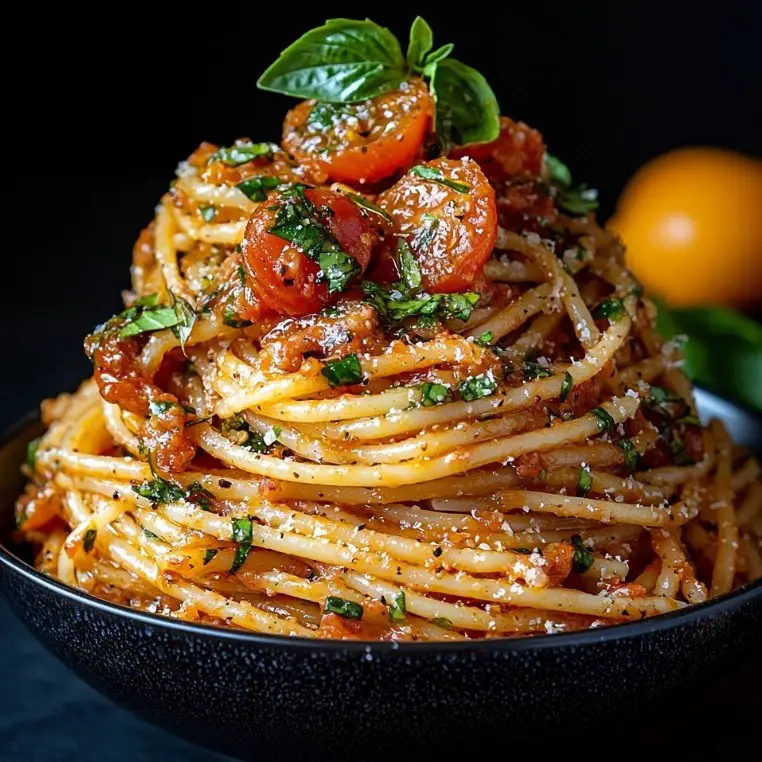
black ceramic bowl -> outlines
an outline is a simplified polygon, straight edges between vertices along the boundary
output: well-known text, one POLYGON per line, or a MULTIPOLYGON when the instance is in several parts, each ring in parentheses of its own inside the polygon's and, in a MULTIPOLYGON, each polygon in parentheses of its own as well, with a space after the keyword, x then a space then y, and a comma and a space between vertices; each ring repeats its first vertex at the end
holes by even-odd
MULTIPOLYGON (((471 752, 496 746, 511 754, 526 745, 547 750, 552 740, 564 740, 567 750, 577 748, 575 738, 594 727, 592 738, 600 740, 601 732, 623 730, 616 753, 623 749, 638 713, 650 712, 650 721, 660 725, 653 703, 696 680, 710 678, 732 656, 740 660, 760 646, 762 626, 762 581, 711 602, 648 620, 598 630, 525 639, 449 644, 404 644, 313 641, 243 633, 187 624, 105 603, 39 574, 9 549, 0 547, 0 586, 15 611, 44 645, 90 684, 120 704, 163 727, 206 746, 246 759, 349 758, 359 760, 437 753, 445 758, 466 745, 471 752)), ((12 504, 22 485, 18 472, 27 440, 39 433, 39 423, 29 417, 10 434, 0 452, 0 526, 7 535, 12 523, 12 504)), ((702 414, 722 417, 737 439, 759 450, 762 428, 747 412, 701 392, 702 414)))

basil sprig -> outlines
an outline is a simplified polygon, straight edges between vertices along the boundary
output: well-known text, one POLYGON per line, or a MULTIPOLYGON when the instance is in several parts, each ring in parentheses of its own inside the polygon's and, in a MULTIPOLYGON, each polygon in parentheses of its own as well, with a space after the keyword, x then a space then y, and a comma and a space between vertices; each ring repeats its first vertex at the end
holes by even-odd
POLYGON ((597 190, 589 188, 583 184, 577 186, 573 185, 571 172, 565 164, 557 158, 549 154, 545 154, 545 167, 549 181, 554 191, 558 206, 566 213, 572 216, 582 216, 596 210, 599 206, 597 190))
POLYGON ((473 69, 450 57, 454 46, 450 43, 434 50, 432 29, 423 18, 417 16, 412 25, 407 53, 404 57, 399 41, 389 30, 370 20, 333 19, 305 34, 289 46, 258 80, 258 88, 296 97, 331 103, 354 103, 370 99, 395 89, 410 76, 421 76, 427 80, 436 103, 437 131, 444 146, 493 141, 499 134, 499 108, 494 94, 483 76, 473 69))

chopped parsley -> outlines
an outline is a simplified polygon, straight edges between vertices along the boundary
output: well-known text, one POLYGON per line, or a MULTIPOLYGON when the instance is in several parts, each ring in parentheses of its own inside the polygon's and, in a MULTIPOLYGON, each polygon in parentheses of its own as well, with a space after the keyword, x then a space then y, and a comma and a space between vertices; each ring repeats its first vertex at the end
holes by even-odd
POLYGON ((217 152, 210 157, 209 162, 219 161, 229 166, 238 166, 258 158, 266 156, 272 153, 273 148, 271 144, 267 143, 252 143, 248 141, 238 141, 233 146, 220 148, 217 152))
POLYGON ((404 591, 400 591, 392 597, 391 603, 386 606, 391 620, 397 622, 404 621, 406 617, 406 597, 404 591))
POLYGON ((420 269, 415 258, 412 253, 411 249, 403 239, 398 239, 397 244, 397 257, 400 270, 401 279, 401 283, 404 289, 408 291, 413 291, 421 286, 422 276, 420 269))
POLYGON ((89 553, 93 550, 95 541, 97 534, 97 530, 92 528, 85 531, 83 542, 83 548, 86 553, 89 553))
POLYGON ((335 596, 327 596, 325 604, 325 613, 331 613, 336 614, 344 618, 358 620, 362 618, 363 612, 363 608, 360 604, 335 596))
POLYGON ((630 439, 624 438, 617 441, 616 444, 624 453, 624 462, 627 472, 630 473, 636 469, 639 459, 639 455, 634 445, 630 439))
POLYGON ((233 308, 232 306, 227 306, 224 312, 223 319, 223 323, 228 326, 234 328, 242 328, 252 325, 251 321, 240 318, 237 312, 233 308))
POLYGON ((561 386, 559 398, 561 402, 565 402, 574 385, 574 380, 570 373, 567 371, 564 375, 561 386))
POLYGON ((27 444, 26 453, 26 465, 33 471, 36 469, 36 459, 41 439, 42 438, 38 437, 33 439, 27 444))
POLYGON ((432 181, 436 183, 454 190, 459 193, 469 193, 471 187, 467 184, 446 178, 440 168, 421 165, 413 167, 410 171, 413 174, 424 179, 432 181))
POLYGON ((463 400, 468 401, 472 401, 492 395, 497 389, 497 383, 491 373, 485 373, 470 378, 460 384, 458 390, 463 400))
POLYGON ((453 625, 452 621, 444 617, 436 617, 431 621, 436 625, 444 629, 449 630, 453 629, 453 625))
POLYGON ((144 481, 140 484, 132 486, 132 490, 140 496, 148 500, 154 505, 180 501, 185 498, 186 494, 182 488, 175 484, 155 475, 154 479, 150 481, 144 481))
POLYGON ((424 406, 430 406, 451 401, 452 397, 449 388, 442 384, 431 382, 424 382, 421 387, 421 404, 424 406))
POLYGON ((253 201, 259 202, 267 200, 267 191, 276 189, 282 182, 279 178, 271 176, 264 175, 249 178, 236 185, 236 188, 253 201))
POLYGON ((381 218, 386 222, 393 223, 393 219, 387 212, 358 194, 346 193, 346 196, 364 211, 372 213, 381 218))
POLYGON ((530 381, 545 377, 550 377, 552 374, 551 370, 536 362, 529 360, 525 360, 522 365, 522 373, 525 380, 530 381))
POLYGON ((232 519, 232 539, 237 545, 232 565, 229 570, 230 574, 236 573, 245 562, 251 550, 253 538, 253 520, 249 517, 244 518, 236 518, 232 519))
POLYGON ((328 362, 322 367, 321 372, 328 382, 331 387, 361 383, 363 379, 363 372, 358 358, 356 354, 350 354, 340 359, 328 362))
POLYGON ((123 338, 172 327, 178 325, 179 319, 173 307, 154 304, 150 306, 136 305, 134 302, 132 307, 117 316, 125 322, 119 332, 119 336, 123 338))
POLYGON ((613 433, 615 422, 611 415, 604 409, 600 407, 598 407, 591 410, 590 413, 592 415, 597 419, 597 423, 599 430, 608 432, 609 434, 613 433))
POLYGON ((579 473, 577 487, 577 497, 585 497, 592 487, 592 476, 589 468, 581 467, 579 473))
POLYGON ((574 548, 573 561, 573 571, 580 573, 587 571, 593 563, 593 558, 592 554, 584 544, 580 535, 576 534, 571 537, 571 543, 574 548))
POLYGON ((197 316, 194 310, 186 300, 170 291, 169 295, 170 297, 172 308, 178 321, 172 327, 173 333, 180 343, 181 348, 184 354, 186 343, 192 331, 197 316))
POLYGON ((623 301, 618 298, 610 298, 600 304, 593 313, 594 319, 608 319, 611 323, 616 322, 626 316, 626 310, 623 301))
POLYGON ((199 212, 204 221, 208 223, 212 221, 216 214, 216 209, 212 206, 208 206, 199 208, 199 212))
POLYGON ((203 565, 205 566, 209 564, 218 553, 220 549, 214 548, 209 548, 204 552, 203 559, 203 565))
POLYGON ((494 338, 494 333, 491 331, 487 331, 475 339, 475 343, 480 346, 485 347, 490 347, 494 338))
POLYGON ((290 243, 319 265, 321 269, 320 279, 327 283, 329 293, 336 293, 344 290, 352 278, 361 271, 356 260, 345 252, 325 227, 323 219, 327 214, 324 208, 319 209, 305 196, 305 186, 295 182, 282 192, 276 210, 274 225, 268 229, 270 233, 290 243))

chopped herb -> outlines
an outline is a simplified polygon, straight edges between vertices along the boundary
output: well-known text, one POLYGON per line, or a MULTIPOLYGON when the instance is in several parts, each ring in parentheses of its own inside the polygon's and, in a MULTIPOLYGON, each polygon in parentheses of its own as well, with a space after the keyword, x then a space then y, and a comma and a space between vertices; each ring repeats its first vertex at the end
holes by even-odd
POLYGON ((270 428, 264 433, 263 438, 264 444, 269 447, 278 441, 278 438, 282 430, 279 426, 275 426, 270 428))
POLYGON ((83 548, 86 553, 89 553, 93 550, 95 541, 97 534, 97 530, 92 528, 85 531, 83 542, 83 548))
POLYGON ((612 323, 617 321, 626 316, 626 309, 621 299, 617 298, 610 298, 600 304, 593 313, 593 317, 597 319, 607 319, 612 323))
POLYGON ((345 195, 362 209, 378 216, 388 223, 392 224, 393 220, 387 212, 358 194, 346 193, 345 195))
POLYGON ((547 468, 542 468, 538 476, 541 481, 547 481, 548 479, 549 473, 547 468))
POLYGON ((263 435, 257 432, 249 432, 248 438, 240 445, 242 448, 261 454, 265 454, 269 453, 271 449, 269 445, 266 443, 263 435))
POLYGON ((198 210, 201 216, 206 222, 211 222, 217 212, 213 206, 208 206, 206 207, 202 207, 198 210))
POLYGON ((237 269, 237 273, 239 280, 242 285, 245 285, 246 281, 246 274, 245 269, 241 264, 237 269))
POLYGON ((193 481, 188 487, 186 496, 186 500, 196 505, 205 511, 211 510, 212 502, 215 500, 213 494, 203 487, 198 481, 193 481))
POLYGON ((170 401, 160 400, 158 401, 153 401, 149 403, 149 409, 151 414, 156 415, 161 415, 171 409, 175 407, 179 407, 177 403, 172 402, 170 401))
POLYGON ((237 548, 235 553, 233 562, 229 570, 230 574, 236 573, 245 562, 252 547, 253 535, 253 520, 248 516, 247 518, 234 518, 232 521, 232 540, 237 543, 237 548))
POLYGON ((151 531, 144 527, 142 529, 143 534, 147 539, 154 540, 160 540, 161 538, 157 535, 151 531))
POLYGON ((589 468, 581 467, 579 473, 577 487, 577 497, 585 497, 592 487, 592 476, 589 468))
POLYGON ((421 387, 421 404, 424 406, 429 406, 451 401, 452 397, 449 388, 442 384, 430 382, 424 382, 421 387))
POLYGON ((178 321, 172 327, 172 331, 180 343, 181 348, 184 354, 187 340, 191 333, 196 320, 197 315, 189 303, 184 299, 176 295, 170 291, 170 296, 172 307, 178 321))
POLYGON ((242 328, 252 325, 251 321, 240 318, 237 312, 233 308, 232 306, 227 306, 224 312, 223 321, 225 325, 234 328, 242 328))
POLYGON ((351 256, 342 251, 331 251, 320 253, 318 262, 321 270, 321 279, 327 283, 329 294, 343 291, 351 279, 361 271, 358 262, 351 256))
POLYGON ((624 453, 624 461, 627 472, 630 473, 636 469, 639 459, 639 455, 637 450, 631 440, 626 438, 624 438, 617 441, 616 444, 624 453))
POLYGON ((326 598, 325 609, 325 613, 333 613, 345 618, 358 620, 362 618, 363 612, 363 608, 360 604, 335 596, 329 596, 326 598))
POLYGON ((453 629, 453 625, 452 621, 446 618, 442 617, 436 617, 431 621, 436 625, 444 629, 449 630, 453 629))
POLYGON ((403 239, 398 239, 397 244, 397 254, 402 286, 409 291, 413 291, 421 286, 422 278, 421 272, 409 246, 403 239))
POLYGON ((173 307, 163 306, 154 306, 150 307, 133 307, 121 314, 125 319, 125 323, 119 332, 119 336, 123 338, 172 327, 178 324, 178 317, 173 307))
POLYGON ((467 321, 480 297, 477 293, 443 294, 430 295, 425 293, 411 294, 400 290, 397 284, 390 288, 381 286, 370 281, 365 281, 361 284, 369 301, 383 317, 392 323, 397 323, 409 317, 416 316, 438 317, 442 319, 455 319, 467 321))
POLYGON ((561 402, 565 402, 574 385, 574 380, 570 373, 567 370, 564 375, 561 386, 560 394, 559 398, 561 402))
POLYGON ((475 339, 475 343, 483 347, 487 347, 491 345, 494 338, 494 333, 491 331, 487 331, 475 339))
POLYGON ((249 178, 236 185, 241 192, 253 201, 261 202, 267 200, 267 191, 273 190, 281 185, 282 181, 276 177, 263 175, 249 178))
POLYGON ((470 189, 470 185, 445 178, 441 169, 434 167, 422 165, 418 165, 411 168, 410 172, 424 179, 430 180, 436 183, 454 190, 459 193, 469 193, 470 189))
POLYGON ((550 377, 552 374, 551 370, 543 366, 536 362, 529 360, 525 360, 522 365, 522 373, 525 380, 532 381, 544 377, 550 377))
POLYGON ((440 224, 440 220, 436 216, 429 214, 424 214, 423 217, 426 223, 417 228, 414 235, 412 243, 415 250, 419 252, 425 252, 431 247, 436 237, 437 230, 440 224))
POLYGON ((33 472, 36 467, 36 458, 41 439, 42 438, 38 437, 33 439, 27 444, 26 453, 26 464, 33 472))
POLYGON ((571 537, 571 543, 574 548, 573 563, 573 570, 578 573, 583 573, 589 569, 593 562, 593 557, 591 553, 584 544, 580 535, 576 534, 571 537))
POLYGON ((558 195, 558 206, 567 213, 574 216, 583 215, 598 208, 597 191, 582 185, 574 187, 571 172, 565 164, 555 157, 546 154, 545 163, 550 183, 556 190, 558 195))
POLYGON ((327 362, 321 369, 322 374, 327 380, 330 386, 333 387, 344 385, 357 384, 363 380, 363 372, 358 358, 356 354, 350 354, 338 360, 327 362))
POLYGON ((564 188, 571 186, 572 182, 572 177, 569 168, 559 159, 549 154, 545 154, 545 164, 550 182, 557 187, 564 188))
POLYGON ((203 561, 204 566, 208 565, 218 553, 220 549, 214 548, 209 548, 204 552, 203 561))
POLYGON ((230 147, 223 147, 210 157, 210 163, 214 161, 219 161, 229 166, 238 166, 258 158, 269 155, 273 149, 272 145, 268 143, 254 143, 242 141, 236 143, 230 147))
POLYGON ((182 488, 175 484, 155 475, 155 478, 151 481, 145 481, 140 484, 132 486, 132 490, 137 494, 142 497, 149 500, 153 505, 180 501, 185 498, 186 494, 182 488))
POLYGON ((490 373, 485 373, 470 378, 460 384, 458 390, 463 400, 467 401, 471 401, 492 395, 497 389, 497 383, 490 373))
POLYGON ((406 617, 406 598, 404 590, 394 595, 391 602, 387 607, 390 618, 395 622, 404 621, 406 617))
POLYGON ((608 432, 609 434, 613 433, 615 422, 611 415, 604 409, 600 407, 590 410, 590 413, 597 419, 597 423, 599 430, 608 432))
POLYGON ((308 115, 306 122, 312 129, 322 131, 327 130, 336 125, 340 121, 354 118, 356 120, 356 109, 350 104, 345 104, 318 102, 313 106, 308 115))

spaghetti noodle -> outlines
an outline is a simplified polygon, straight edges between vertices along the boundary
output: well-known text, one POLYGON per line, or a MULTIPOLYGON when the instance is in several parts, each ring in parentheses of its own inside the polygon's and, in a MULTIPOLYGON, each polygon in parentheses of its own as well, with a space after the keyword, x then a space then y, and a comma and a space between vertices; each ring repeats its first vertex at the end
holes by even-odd
POLYGON ((639 619, 707 600, 762 574, 762 490, 757 462, 732 444, 719 421, 702 428, 676 346, 663 342, 654 330, 655 311, 623 264, 622 243, 594 222, 592 194, 572 187, 566 168, 547 154, 539 132, 503 117, 493 142, 447 149, 431 161, 433 101, 419 79, 411 78, 392 91, 352 107, 306 101, 287 115, 283 146, 242 140, 225 149, 204 143, 184 164, 135 247, 127 309, 98 328, 85 342, 95 373, 76 393, 42 403, 46 433, 30 452, 27 490, 17 503, 20 534, 38 547, 37 568, 102 598, 191 621, 299 637, 444 640, 561 632, 639 619))

